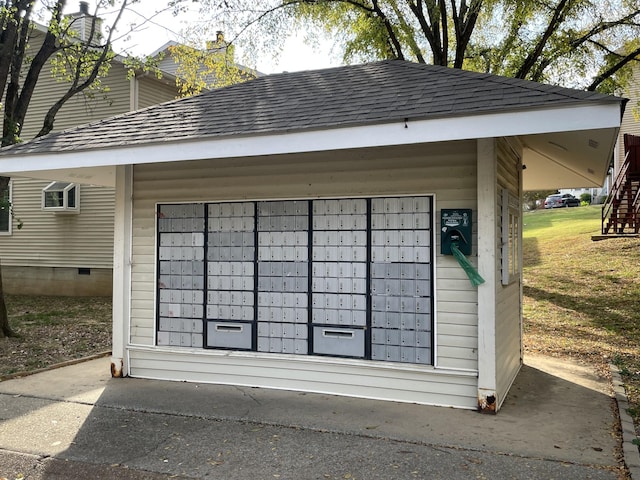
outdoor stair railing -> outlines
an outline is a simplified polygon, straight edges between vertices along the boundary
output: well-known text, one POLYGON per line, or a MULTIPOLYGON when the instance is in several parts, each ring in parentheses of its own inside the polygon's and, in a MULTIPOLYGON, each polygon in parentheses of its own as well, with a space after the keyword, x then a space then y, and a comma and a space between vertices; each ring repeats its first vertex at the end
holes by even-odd
POLYGON ((602 208, 601 231, 603 235, 632 233, 636 234, 640 232, 640 172, 630 172, 631 158, 635 161, 640 148, 640 137, 625 135, 625 158, 621 169, 616 178, 609 194, 602 208))

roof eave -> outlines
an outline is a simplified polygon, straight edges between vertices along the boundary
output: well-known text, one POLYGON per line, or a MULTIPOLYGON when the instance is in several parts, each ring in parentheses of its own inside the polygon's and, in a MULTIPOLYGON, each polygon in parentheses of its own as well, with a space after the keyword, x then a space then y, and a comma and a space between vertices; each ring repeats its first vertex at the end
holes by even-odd
MULTIPOLYGON (((438 142, 483 138, 534 135, 549 133, 585 131, 597 129, 618 129, 620 124, 620 103, 610 102, 586 102, 578 105, 430 119, 399 121, 367 125, 284 132, 199 138, 195 140, 118 146, 96 150, 76 150, 56 152, 8 155, 0 158, 0 172, 5 175, 28 176, 32 173, 44 170, 42 166, 47 165, 49 173, 53 164, 57 170, 99 168, 128 165, 208 159, 272 155, 438 142)), ((99 183, 91 180, 88 175, 86 183, 99 183)))

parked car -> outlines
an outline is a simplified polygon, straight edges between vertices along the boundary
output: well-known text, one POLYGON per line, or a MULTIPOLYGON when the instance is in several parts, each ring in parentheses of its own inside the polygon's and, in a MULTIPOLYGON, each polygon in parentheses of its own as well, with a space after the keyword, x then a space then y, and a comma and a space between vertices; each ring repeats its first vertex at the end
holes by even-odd
POLYGON ((546 197, 544 204, 545 209, 551 208, 572 207, 576 207, 580 206, 580 200, 570 194, 554 194, 546 197))

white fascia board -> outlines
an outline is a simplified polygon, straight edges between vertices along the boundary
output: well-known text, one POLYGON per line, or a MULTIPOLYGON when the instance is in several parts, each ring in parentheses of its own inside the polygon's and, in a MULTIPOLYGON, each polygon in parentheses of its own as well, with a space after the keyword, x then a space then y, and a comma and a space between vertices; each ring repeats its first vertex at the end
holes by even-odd
POLYGON ((602 104, 466 116, 389 123, 286 133, 263 134, 250 136, 238 135, 200 139, 192 141, 181 141, 91 150, 66 151, 41 154, 11 155, 0 157, 0 173, 8 175, 44 170, 136 164, 298 153, 461 140, 609 128, 618 128, 620 124, 620 107, 618 103, 609 102, 602 104))

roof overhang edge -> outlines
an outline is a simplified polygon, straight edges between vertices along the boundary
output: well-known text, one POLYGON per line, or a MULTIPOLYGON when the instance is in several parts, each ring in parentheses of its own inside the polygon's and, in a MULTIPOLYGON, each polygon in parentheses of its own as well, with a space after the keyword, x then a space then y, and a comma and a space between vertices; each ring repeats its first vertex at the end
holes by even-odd
POLYGON ((576 106, 539 109, 534 110, 421 120, 409 120, 371 125, 291 132, 277 132, 255 135, 233 135, 181 141, 119 146, 101 149, 8 155, 0 157, 0 175, 23 174, 45 170, 112 166, 209 159, 273 155, 439 142, 449 141, 576 131, 608 128, 617 129, 620 125, 620 106, 616 101, 576 106))

